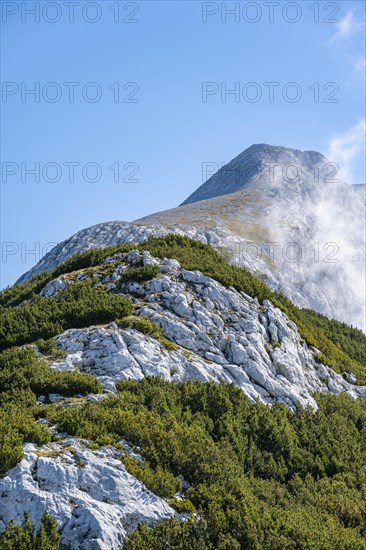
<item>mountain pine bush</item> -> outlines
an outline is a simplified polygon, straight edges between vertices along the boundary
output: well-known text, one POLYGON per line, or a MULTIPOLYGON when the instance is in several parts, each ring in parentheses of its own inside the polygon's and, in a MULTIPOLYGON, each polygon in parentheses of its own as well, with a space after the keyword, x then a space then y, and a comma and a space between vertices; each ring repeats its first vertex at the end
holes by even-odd
POLYGON ((17 525, 13 520, 8 524, 5 529, 0 535, 0 548, 3 550, 58 550, 59 547, 60 537, 56 520, 50 516, 46 511, 42 517, 39 529, 36 531, 33 523, 30 519, 29 514, 26 514, 22 525, 17 525))
POLYGON ((153 528, 142 526, 126 539, 125 547, 129 549, 238 548, 254 549, 311 548, 366 548, 366 401, 353 399, 345 395, 338 396, 317 394, 318 411, 301 408, 291 411, 281 404, 270 407, 259 403, 251 404, 243 392, 234 385, 207 383, 194 381, 172 384, 156 377, 135 381, 118 382, 118 394, 97 403, 88 403, 77 408, 50 407, 47 414, 50 421, 58 423, 58 430, 97 442, 101 434, 108 437, 112 445, 124 438, 137 447, 145 460, 138 465, 126 454, 122 459, 131 473, 142 479, 150 488, 163 496, 171 496, 179 487, 180 475, 191 485, 184 495, 197 511, 189 521, 168 520, 153 528))

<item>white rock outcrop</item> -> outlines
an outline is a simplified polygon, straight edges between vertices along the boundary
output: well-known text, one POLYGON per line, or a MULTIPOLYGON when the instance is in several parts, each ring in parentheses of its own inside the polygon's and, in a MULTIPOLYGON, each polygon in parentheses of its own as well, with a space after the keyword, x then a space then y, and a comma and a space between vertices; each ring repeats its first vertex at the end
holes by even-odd
POLYGON ((56 337, 57 347, 68 354, 63 360, 52 364, 55 369, 77 369, 94 374, 100 379, 106 390, 114 391, 116 381, 155 375, 170 381, 197 379, 203 381, 221 381, 238 385, 254 402, 257 398, 266 403, 282 402, 293 408, 297 403, 317 407, 312 395, 316 391, 346 392, 355 397, 366 394, 366 389, 355 385, 329 368, 316 362, 313 353, 301 339, 295 324, 268 300, 262 304, 243 293, 226 287, 199 272, 182 269, 176 259, 160 261, 136 250, 125 255, 124 259, 130 266, 140 262, 160 264, 160 275, 145 283, 127 282, 118 288, 118 274, 122 273, 122 264, 118 264, 112 274, 100 278, 106 284, 113 280, 114 291, 134 296, 136 313, 158 324, 178 349, 169 351, 157 340, 132 329, 120 330, 114 322, 107 328, 71 329, 56 337))
POLYGON ((123 464, 118 458, 118 451, 112 448, 88 449, 82 441, 72 438, 60 444, 54 443, 37 448, 34 444, 26 444, 24 459, 4 477, 0 479, 0 528, 12 519, 21 524, 25 512, 30 513, 32 519, 37 525, 45 510, 56 518, 61 529, 61 550, 121 550, 125 536, 134 530, 140 522, 153 524, 175 515, 175 511, 163 500, 148 490, 144 484, 128 473, 123 464))
POLYGON ((46 297, 50 297, 54 296, 61 290, 65 289, 70 285, 70 281, 63 276, 60 276, 60 277, 51 281, 41 290, 40 295, 46 297))

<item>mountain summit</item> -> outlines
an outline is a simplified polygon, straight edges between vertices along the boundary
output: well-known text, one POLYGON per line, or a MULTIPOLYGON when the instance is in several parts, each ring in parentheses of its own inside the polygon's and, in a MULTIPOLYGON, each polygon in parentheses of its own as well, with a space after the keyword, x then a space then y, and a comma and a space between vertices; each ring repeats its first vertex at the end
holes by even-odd
POLYGON ((304 151, 278 146, 273 146, 265 144, 255 144, 245 150, 219 170, 187 198, 181 205, 189 204, 211 198, 234 193, 243 189, 255 182, 269 185, 279 181, 283 183, 293 184, 298 181, 315 183, 321 179, 322 174, 318 173, 328 165, 331 170, 331 163, 320 153, 313 151, 304 151))
POLYGON ((348 185, 341 179, 337 165, 318 152, 296 150, 283 147, 262 144, 251 146, 223 167, 185 200, 180 207, 154 214, 141 219, 136 222, 145 225, 158 223, 175 228, 195 227, 205 231, 214 230, 217 238, 210 242, 224 249, 233 262, 244 266, 261 277, 271 286, 282 291, 301 307, 309 307, 327 315, 365 329, 365 293, 364 276, 365 254, 365 202, 361 187, 348 185))

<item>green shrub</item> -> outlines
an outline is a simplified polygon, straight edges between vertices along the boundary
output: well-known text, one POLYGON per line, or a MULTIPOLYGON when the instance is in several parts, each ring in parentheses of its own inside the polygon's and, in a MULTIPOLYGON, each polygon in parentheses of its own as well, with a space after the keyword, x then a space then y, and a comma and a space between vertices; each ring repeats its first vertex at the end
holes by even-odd
POLYGON ((131 280, 139 282, 147 281, 152 279, 158 276, 160 269, 158 265, 148 264, 150 265, 129 268, 121 274, 120 283, 123 283, 131 280))
POLYGON ((147 461, 134 459, 126 455, 122 459, 122 460, 128 470, 131 474, 139 479, 154 493, 163 498, 170 497, 182 489, 180 480, 169 471, 159 466, 157 466, 156 470, 152 469, 147 461))
POLYGON ((137 317, 127 317, 123 319, 117 319, 116 322, 119 327, 123 329, 130 328, 137 330, 158 340, 166 349, 170 351, 174 351, 177 349, 177 345, 166 337, 164 330, 156 323, 147 318, 137 317))
POLYGON ((36 344, 40 352, 44 355, 51 355, 56 351, 56 347, 54 339, 51 338, 47 340, 45 340, 41 338, 37 340, 36 344))
POLYGON ((168 501, 169 505, 173 507, 178 513, 193 513, 195 512, 195 508, 191 501, 187 499, 186 499, 170 498, 172 499, 168 499, 168 501))
POLYGON ((40 352, 41 353, 46 356, 53 356, 59 358, 66 357, 67 353, 61 350, 57 349, 55 340, 52 338, 45 340, 41 338, 37 340, 36 344, 40 352))
POLYGON ((47 427, 36 422, 34 415, 34 411, 24 409, 19 406, 12 403, 4 403, 0 397, 0 476, 4 476, 8 470, 17 465, 19 461, 23 459, 23 443, 28 442, 33 442, 39 444, 49 443, 51 435, 47 427))
POLYGON ((73 371, 59 371, 52 369, 42 360, 38 358, 36 353, 33 349, 25 347, 26 348, 14 348, 10 350, 6 350, 0 353, 0 397, 5 392, 13 392, 17 390, 30 388, 36 396, 52 393, 59 393, 65 396, 70 396, 78 394, 99 393, 102 391, 101 383, 94 377, 90 374, 73 371))
POLYGON ((0 350, 16 345, 20 345, 41 339, 48 339, 69 328, 79 328, 95 324, 107 323, 117 318, 132 314, 132 305, 127 298, 108 293, 100 288, 94 288, 92 280, 88 279, 82 282, 78 281, 73 285, 59 292, 57 299, 42 297, 37 297, 17 308, 1 307, 2 322, 0 328, 0 350))
POLYGON ((185 495, 198 512, 198 518, 185 522, 168 521, 151 528, 141 527, 126 540, 126 548, 161 548, 167 546, 172 549, 191 548, 246 548, 250 549, 320 548, 365 548, 366 502, 364 488, 366 484, 366 401, 353 399, 345 395, 338 396, 323 394, 317 395, 318 411, 300 408, 292 412, 281 404, 270 407, 260 404, 251 404, 243 392, 234 385, 194 382, 172 384, 157 377, 118 382, 118 393, 98 403, 88 403, 76 408, 54 407, 48 417, 60 430, 95 442, 103 434, 111 444, 124 438, 140 448, 144 461, 138 461, 126 456, 123 460, 131 473, 144 481, 148 487, 166 497, 179 490, 179 475, 191 484, 185 495))
POLYGON ((30 348, 14 348, 0 353, 0 476, 5 475, 8 470, 16 465, 23 457, 23 443, 28 442, 33 442, 40 445, 49 442, 51 438, 51 433, 47 427, 37 422, 41 409, 37 403, 36 396, 51 393, 60 393, 66 396, 102 392, 102 387, 99 381, 89 374, 51 369, 43 360, 39 359, 35 351, 30 348))
POLYGON ((58 550, 60 541, 60 535, 56 521, 46 511, 42 517, 39 529, 36 531, 33 523, 31 522, 29 514, 25 514, 23 525, 17 525, 13 520, 8 524, 5 529, 0 535, 0 546, 2 550, 58 550))
POLYGON ((143 333, 151 336, 157 338, 164 336, 164 333, 160 326, 153 322, 149 319, 140 317, 126 317, 128 318, 120 319, 116 320, 116 322, 121 329, 131 328, 143 333))

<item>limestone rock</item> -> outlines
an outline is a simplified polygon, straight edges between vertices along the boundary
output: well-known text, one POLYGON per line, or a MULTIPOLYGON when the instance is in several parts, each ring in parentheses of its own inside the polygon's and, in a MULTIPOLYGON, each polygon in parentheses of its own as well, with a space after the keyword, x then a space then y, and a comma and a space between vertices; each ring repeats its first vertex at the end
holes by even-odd
MULTIPOLYGON (((355 397, 363 394, 366 389, 355 386, 355 378, 340 376, 327 367, 316 362, 314 354, 301 339, 295 324, 268 300, 261 305, 256 301, 237 291, 226 287, 199 272, 182 269, 176 261, 154 259, 144 253, 132 250, 125 258, 127 265, 133 265, 144 257, 160 266, 161 275, 138 285, 132 281, 125 283, 121 292, 126 294, 138 292, 139 298, 135 298, 135 313, 158 324, 170 340, 176 344, 176 350, 168 350, 159 341, 133 329, 120 330, 114 322, 107 328, 71 329, 56 337, 56 346, 68 354, 63 360, 52 364, 52 368, 69 370, 76 368, 84 372, 90 372, 99 378, 106 390, 115 391, 115 382, 126 379, 140 379, 145 376, 160 376, 169 381, 197 379, 203 381, 232 382, 239 386, 253 402, 257 399, 269 404, 279 401, 292 408, 298 403, 317 407, 312 395, 316 391, 346 392, 355 397)), ((112 274, 121 274, 120 264, 117 263, 112 274)))
POLYGON ((144 484, 127 472, 123 464, 118 458, 118 453, 114 448, 88 449, 82 441, 72 438, 61 445, 54 443, 37 448, 32 444, 25 445, 25 458, 4 477, 0 479, 0 526, 4 527, 12 518, 21 524, 25 512, 29 512, 33 521, 37 524, 46 509, 56 518, 61 529, 61 549, 76 550, 121 550, 125 534, 132 532, 140 522, 153 524, 175 515, 174 511, 166 502, 149 491, 144 484))

